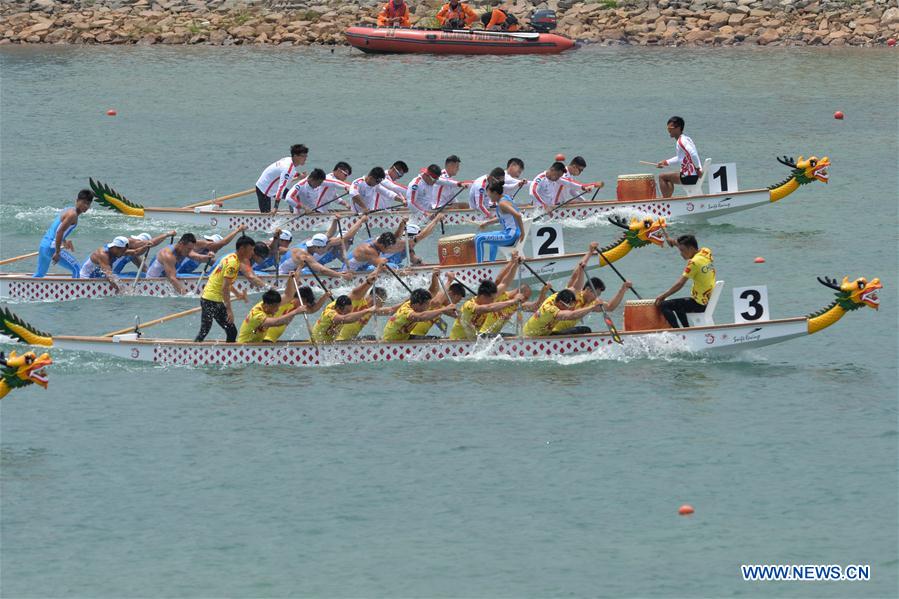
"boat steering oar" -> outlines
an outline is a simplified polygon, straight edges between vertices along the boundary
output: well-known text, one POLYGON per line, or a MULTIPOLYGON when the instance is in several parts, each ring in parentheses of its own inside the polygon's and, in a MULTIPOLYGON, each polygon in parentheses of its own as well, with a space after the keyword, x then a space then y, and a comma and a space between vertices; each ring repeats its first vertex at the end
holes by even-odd
POLYGON ((21 260, 37 256, 40 252, 32 252, 25 254, 11 258, 0 260, 0 265, 4 265, 12 263, 21 260))
POLYGON ((248 195, 255 191, 255 186, 254 188, 213 199, 186 205, 184 208, 190 209, 234 199, 248 195))
MULTIPOLYGON (((141 325, 141 328, 146 328, 195 313, 200 311, 202 307, 196 307, 184 311, 172 314, 146 322, 141 325)), ((131 326, 126 328, 110 332, 103 335, 103 337, 111 337, 128 333, 135 332, 135 327, 131 326)))
MULTIPOLYGON (((600 255, 601 261, 605 261, 606 264, 611 267, 614 272, 618 275, 620 279, 624 282, 627 280, 622 274, 614 265, 614 264, 607 259, 602 252, 602 251, 597 249, 597 253, 600 255)), ((637 291, 632 287, 630 289, 638 299, 643 299, 637 291)), ((600 266, 602 263, 600 261, 600 266)))

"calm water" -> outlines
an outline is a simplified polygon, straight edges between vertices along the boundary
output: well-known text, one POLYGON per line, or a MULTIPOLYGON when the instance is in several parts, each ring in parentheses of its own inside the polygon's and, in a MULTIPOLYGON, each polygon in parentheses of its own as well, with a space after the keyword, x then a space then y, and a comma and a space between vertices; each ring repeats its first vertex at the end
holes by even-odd
MULTIPOLYGON (((618 358, 522 362, 476 359, 432 365, 402 364, 295 370, 283 368, 193 369, 153 367, 84 354, 53 353, 50 389, 16 391, 2 402, 0 594, 10 597, 402 596, 897 596, 897 157, 897 54, 883 50, 585 49, 556 58, 373 58, 348 50, 107 48, 4 49, 0 54, 0 258, 32 251, 53 216, 93 176, 147 205, 176 205, 249 188, 262 168, 298 141, 311 146, 310 167, 348 160, 356 173, 403 158, 415 168, 459 153, 464 177, 475 177, 517 154, 533 176, 559 152, 587 157, 586 178, 614 183, 616 174, 644 171, 637 161, 665 159, 673 151, 664 129, 666 117, 681 113, 703 156, 737 164, 740 188, 764 187, 786 176, 775 155, 830 155, 832 183, 812 184, 780 203, 706 225, 671 226, 672 233, 692 232, 714 250, 719 277, 727 282, 716 320, 731 321, 731 287, 766 283, 774 318, 806 314, 828 303, 833 293, 815 282, 816 275, 882 278, 881 310, 859 310, 819 335, 748 354, 713 360, 626 349, 618 358), (738 568, 745 563, 871 564, 872 581, 857 583, 745 583, 738 568), (694 517, 676 515, 682 502, 696 506, 694 517)), ((193 306, 196 300, 117 299, 12 306, 17 313, 50 332, 95 334, 193 306)), ((673 251, 646 247, 619 264, 644 296, 656 295, 673 283, 683 263, 673 251)), ((166 223, 134 224, 97 208, 86 214, 73 238, 80 257, 121 232, 166 231, 166 223)), ((569 223, 565 241, 569 251, 618 236, 602 223, 569 223)), ((160 335, 192 336, 199 322, 187 319, 155 328, 160 335)))

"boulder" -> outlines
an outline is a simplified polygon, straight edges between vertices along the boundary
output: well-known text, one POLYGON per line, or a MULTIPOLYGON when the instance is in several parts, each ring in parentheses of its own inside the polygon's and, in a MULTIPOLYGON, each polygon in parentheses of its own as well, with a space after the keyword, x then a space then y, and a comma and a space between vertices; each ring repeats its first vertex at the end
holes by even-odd
POLYGON ((780 36, 776 29, 771 28, 767 28, 758 36, 757 43, 760 45, 767 45, 780 40, 780 36))
POLYGON ((880 22, 884 25, 890 25, 894 24, 899 23, 899 7, 891 7, 886 10, 883 14, 880 22))
POLYGON ((685 41, 689 43, 703 43, 707 41, 713 40, 715 36, 715 32, 707 30, 694 30, 687 33, 684 37, 685 41))
POLYGON ((255 31, 252 26, 244 25, 239 26, 228 29, 228 33, 235 38, 251 38, 255 37, 255 31))
POLYGON ((736 13, 729 16, 728 25, 734 26, 738 26, 743 22, 746 17, 743 13, 736 13))
POLYGON ((727 23, 731 15, 726 12, 721 11, 712 13, 709 18, 709 25, 712 27, 719 27, 727 23))

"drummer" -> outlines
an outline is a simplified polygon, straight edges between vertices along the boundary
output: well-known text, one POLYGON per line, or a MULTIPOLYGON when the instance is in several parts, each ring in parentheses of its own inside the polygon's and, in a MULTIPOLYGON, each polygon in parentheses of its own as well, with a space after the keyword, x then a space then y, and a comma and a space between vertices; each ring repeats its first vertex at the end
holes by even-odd
POLYGON ((687 317, 687 313, 701 313, 705 311, 716 282, 716 272, 711 251, 708 247, 699 248, 696 238, 692 235, 682 235, 676 239, 676 245, 681 255, 687 262, 683 272, 672 287, 655 299, 655 305, 659 307, 664 317, 673 328, 690 327, 687 317), (691 296, 687 297, 668 300, 667 298, 680 290, 688 280, 692 280, 691 296))
POLYGON ((496 181, 487 187, 488 196, 493 206, 495 217, 483 222, 478 227, 482 229, 487 226, 498 222, 504 227, 502 231, 479 233, 475 236, 475 248, 477 262, 485 262, 484 245, 490 245, 489 261, 495 261, 499 246, 507 247, 514 246, 521 236, 524 227, 521 214, 515 207, 511 197, 504 194, 503 182, 496 181))
POLYGON ((389 0, 383 7, 377 18, 377 23, 378 27, 411 27, 409 7, 403 0, 389 0))
POLYGON ((565 202, 568 198, 561 196, 566 188, 572 190, 574 195, 594 189, 594 184, 582 184, 572 179, 567 173, 566 166, 561 162, 556 161, 548 169, 535 177, 530 186, 530 195, 535 200, 535 204, 545 209, 550 209, 559 204, 565 202))
POLYGON ((678 173, 663 173, 659 175, 659 188, 663 197, 667 198, 673 195, 675 185, 695 185, 702 175, 701 167, 702 163, 695 144, 692 139, 683 133, 685 122, 683 118, 678 116, 672 116, 667 123, 667 129, 670 136, 676 140, 676 155, 671 158, 658 162, 656 167, 661 169, 669 165, 681 165, 678 173))

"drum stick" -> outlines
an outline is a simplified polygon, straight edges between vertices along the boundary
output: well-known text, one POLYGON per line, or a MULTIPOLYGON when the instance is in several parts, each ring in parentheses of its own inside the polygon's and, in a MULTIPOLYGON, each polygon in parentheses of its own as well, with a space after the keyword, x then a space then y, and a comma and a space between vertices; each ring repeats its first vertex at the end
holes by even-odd
POLYGON ((658 163, 656 162, 651 162, 639 160, 639 164, 654 166, 658 166, 658 163))

